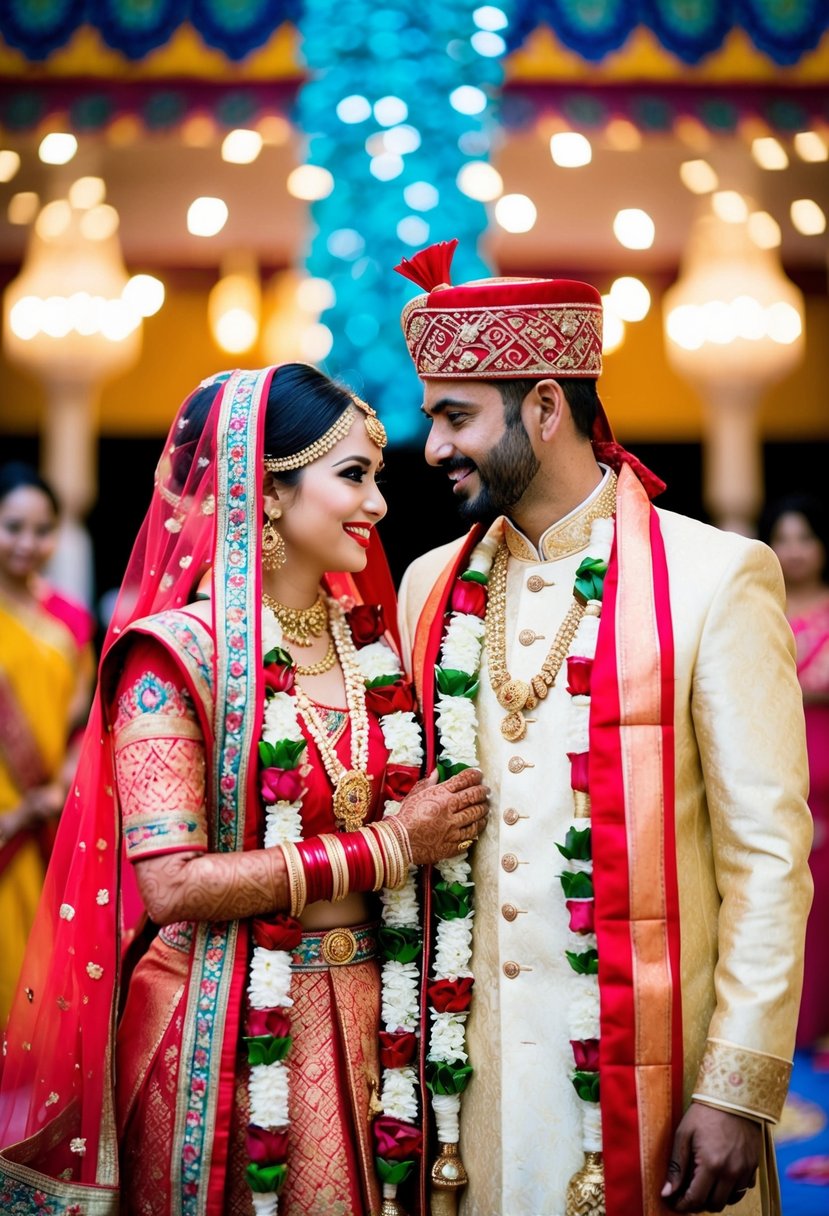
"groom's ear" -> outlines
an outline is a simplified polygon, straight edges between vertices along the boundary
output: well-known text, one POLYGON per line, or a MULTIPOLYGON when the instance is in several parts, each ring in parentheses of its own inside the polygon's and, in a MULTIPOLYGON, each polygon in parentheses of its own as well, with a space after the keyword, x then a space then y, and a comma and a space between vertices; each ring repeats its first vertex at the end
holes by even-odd
POLYGON ((537 381, 527 400, 535 417, 538 435, 543 442, 549 442, 557 434, 568 409, 567 401, 561 386, 552 378, 537 381))

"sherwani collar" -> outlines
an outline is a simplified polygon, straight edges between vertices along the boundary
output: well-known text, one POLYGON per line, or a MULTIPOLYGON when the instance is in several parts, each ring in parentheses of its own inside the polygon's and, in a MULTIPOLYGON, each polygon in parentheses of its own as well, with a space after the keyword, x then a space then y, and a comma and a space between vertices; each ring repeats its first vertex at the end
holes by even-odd
POLYGON ((591 525, 595 519, 612 517, 616 510, 616 498, 617 476, 608 466, 600 465, 603 470, 602 480, 585 500, 572 511, 545 530, 540 538, 538 548, 506 517, 504 524, 504 537, 511 556, 520 561, 533 562, 557 560, 587 548, 590 538, 591 525))

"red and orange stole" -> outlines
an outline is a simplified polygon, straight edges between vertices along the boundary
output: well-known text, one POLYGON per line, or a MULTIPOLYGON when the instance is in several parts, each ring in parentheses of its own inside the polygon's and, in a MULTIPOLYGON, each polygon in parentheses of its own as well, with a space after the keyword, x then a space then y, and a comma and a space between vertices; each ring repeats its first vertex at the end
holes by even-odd
MULTIPOLYGON (((607 574, 597 650, 592 670, 589 771, 591 797, 596 930, 598 941, 601 1012, 600 1084, 608 1216, 650 1215, 666 1211, 660 1199, 674 1129, 681 1115, 683 1062, 679 957, 679 920, 674 823, 674 760, 673 641, 667 567, 658 517, 636 475, 624 464, 619 474, 615 541, 607 574)), ((427 766, 434 764, 434 670, 441 639, 444 615, 455 576, 463 571, 481 532, 476 527, 436 582, 418 621, 413 646, 413 665, 427 737, 427 766)))

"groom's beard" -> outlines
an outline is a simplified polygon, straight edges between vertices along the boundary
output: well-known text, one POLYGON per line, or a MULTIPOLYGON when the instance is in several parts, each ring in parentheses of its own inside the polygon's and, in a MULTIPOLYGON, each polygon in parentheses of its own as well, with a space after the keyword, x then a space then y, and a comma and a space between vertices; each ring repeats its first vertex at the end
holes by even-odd
POLYGON ((501 514, 507 514, 520 500, 538 471, 539 463, 533 451, 525 428, 520 420, 508 425, 500 441, 489 453, 485 461, 475 462, 463 457, 455 457, 443 462, 442 467, 448 471, 455 469, 476 469, 481 487, 476 495, 460 499, 458 507, 462 519, 469 523, 478 522, 488 525, 501 514))

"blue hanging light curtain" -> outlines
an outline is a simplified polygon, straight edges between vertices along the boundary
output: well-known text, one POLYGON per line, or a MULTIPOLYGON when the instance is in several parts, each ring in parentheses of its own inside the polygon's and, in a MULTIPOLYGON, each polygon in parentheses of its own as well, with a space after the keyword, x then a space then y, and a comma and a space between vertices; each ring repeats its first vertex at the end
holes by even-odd
POLYGON ((509 4, 490 5, 482 18, 480 0, 444 0, 440 5, 412 5, 410 0, 306 0, 299 26, 310 78, 300 91, 296 125, 308 135, 307 162, 330 173, 330 194, 311 203, 312 238, 304 265, 310 274, 331 284, 334 303, 321 317, 331 336, 330 368, 380 410, 394 442, 412 441, 419 433, 419 388, 403 351, 398 322, 400 311, 414 291, 392 269, 400 259, 433 242, 458 237, 460 242, 453 268, 459 281, 486 275, 490 270, 474 251, 488 224, 485 205, 460 191, 457 174, 467 165, 487 162, 496 124, 509 4))

